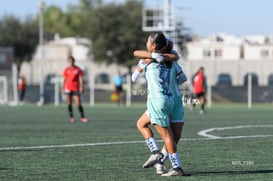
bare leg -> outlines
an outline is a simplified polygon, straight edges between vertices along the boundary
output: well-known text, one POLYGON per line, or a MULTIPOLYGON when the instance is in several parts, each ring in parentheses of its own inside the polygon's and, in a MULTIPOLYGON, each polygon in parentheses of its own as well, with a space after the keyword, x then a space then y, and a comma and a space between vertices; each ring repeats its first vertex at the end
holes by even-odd
POLYGON ((171 123, 171 124, 170 126, 174 136, 174 139, 176 143, 177 144, 181 137, 184 124, 185 123, 171 123))
POLYGON ((155 127, 157 131, 163 140, 166 147, 166 151, 167 150, 169 154, 172 154, 176 152, 176 146, 172 133, 169 128, 165 127, 160 127, 162 126, 155 125, 155 127))
POLYGON ((145 112, 144 112, 141 117, 137 120, 137 127, 140 133, 141 133, 145 140, 149 138, 154 136, 152 131, 150 127, 149 129, 150 121, 150 119, 145 112))

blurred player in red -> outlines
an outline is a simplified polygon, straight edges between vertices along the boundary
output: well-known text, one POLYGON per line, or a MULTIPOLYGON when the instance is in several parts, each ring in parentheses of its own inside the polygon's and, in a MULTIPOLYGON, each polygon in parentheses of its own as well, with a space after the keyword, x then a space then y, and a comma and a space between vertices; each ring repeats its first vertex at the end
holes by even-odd
POLYGON ((64 70, 63 75, 64 79, 63 86, 62 90, 66 97, 68 108, 69 115, 70 117, 70 121, 71 123, 75 122, 75 119, 73 115, 72 101, 72 97, 73 97, 76 104, 81 115, 81 121, 85 123, 89 121, 88 120, 84 115, 84 111, 82 106, 81 103, 80 95, 83 93, 83 75, 82 71, 79 67, 75 65, 75 60, 73 56, 69 56, 68 58, 69 66, 64 70))
POLYGON ((26 89, 27 84, 26 79, 24 75, 23 75, 19 77, 18 80, 18 85, 19 99, 21 103, 23 102, 26 89))
MULTIPOLYGON (((206 91, 207 87, 206 82, 206 78, 204 74, 204 67, 200 67, 196 74, 193 77, 193 84, 194 94, 195 96, 199 101, 201 105, 201 108, 200 113, 203 114, 204 112, 206 100, 206 91)), ((194 109, 196 107, 195 102, 193 105, 194 109)))

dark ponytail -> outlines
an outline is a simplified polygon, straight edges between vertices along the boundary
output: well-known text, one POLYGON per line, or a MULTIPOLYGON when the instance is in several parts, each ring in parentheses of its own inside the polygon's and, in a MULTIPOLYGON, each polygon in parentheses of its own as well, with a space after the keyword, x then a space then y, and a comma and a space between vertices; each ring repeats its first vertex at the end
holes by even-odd
POLYGON ((164 53, 167 45, 167 43, 165 35, 161 32, 155 32, 150 34, 152 44, 155 44, 156 46, 156 51, 162 53, 164 53))

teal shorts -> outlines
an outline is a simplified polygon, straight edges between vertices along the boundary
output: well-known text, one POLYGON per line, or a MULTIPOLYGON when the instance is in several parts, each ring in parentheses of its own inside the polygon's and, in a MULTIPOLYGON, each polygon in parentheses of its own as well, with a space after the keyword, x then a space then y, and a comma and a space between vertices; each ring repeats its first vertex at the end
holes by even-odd
POLYGON ((173 123, 184 123, 184 107, 182 103, 182 97, 180 96, 176 96, 178 97, 174 97, 174 103, 173 108, 170 114, 170 122, 173 123))
POLYGON ((147 109, 148 117, 150 118, 151 122, 151 124, 155 125, 155 124, 160 126, 163 127, 168 127, 169 125, 169 115, 172 109, 173 105, 173 100, 174 99, 165 97, 167 98, 161 97, 163 98, 153 97, 148 97, 147 104, 147 109))

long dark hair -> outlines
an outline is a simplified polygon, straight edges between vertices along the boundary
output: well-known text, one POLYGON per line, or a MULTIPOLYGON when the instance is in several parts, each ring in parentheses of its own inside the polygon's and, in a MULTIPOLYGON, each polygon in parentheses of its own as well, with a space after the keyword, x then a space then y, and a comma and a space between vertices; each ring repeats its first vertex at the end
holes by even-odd
POLYGON ((170 38, 166 38, 167 42, 166 49, 165 48, 166 52, 166 53, 170 53, 172 51, 173 47, 173 40, 170 38))
POLYGON ((71 55, 69 55, 68 58, 69 61, 70 59, 74 62, 72 63, 75 63, 75 58, 71 55))
POLYGON ((166 48, 167 42, 165 35, 164 36, 163 32, 155 32, 150 34, 152 44, 155 44, 156 46, 156 51, 162 53, 164 53, 166 48))

